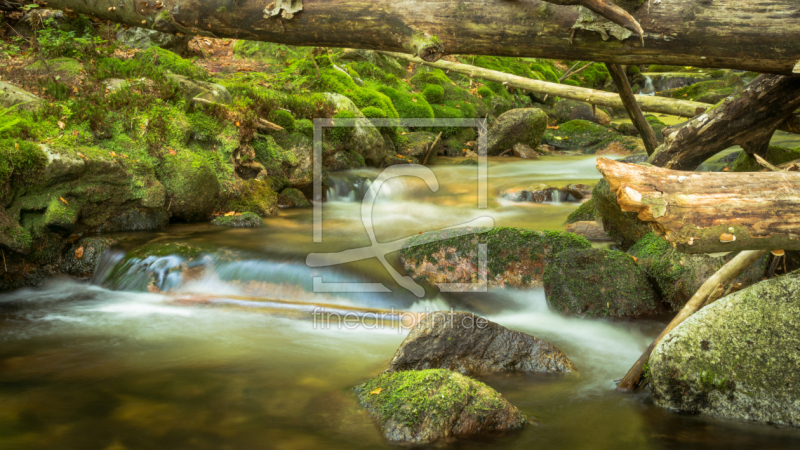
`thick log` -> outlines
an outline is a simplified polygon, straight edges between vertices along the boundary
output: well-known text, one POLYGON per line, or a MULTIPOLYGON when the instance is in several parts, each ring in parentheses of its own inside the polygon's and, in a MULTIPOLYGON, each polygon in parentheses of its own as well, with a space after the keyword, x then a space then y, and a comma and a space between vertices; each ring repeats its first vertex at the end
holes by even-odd
POLYGON ((680 251, 687 253, 712 253, 745 250, 800 250, 800 172, 773 172, 713 173, 685 172, 619 162, 598 157, 597 167, 615 194, 622 211, 638 212, 638 218, 651 224, 655 232, 662 236, 680 251))
MULTIPOLYGON (((416 63, 464 74, 469 76, 502 83, 514 88, 576 100, 600 106, 605 106, 616 109, 622 109, 626 106, 618 94, 609 92, 531 79, 471 65, 442 60, 434 62, 427 62, 408 54, 391 52, 380 52, 386 55, 416 63)), ((700 114, 714 105, 704 103, 663 97, 635 95, 635 99, 642 111, 682 116, 688 118, 700 114)))
POLYGON ((800 47, 794 43, 800 32, 800 4, 795 0, 721 0, 702 2, 695 0, 674 0, 642 3, 631 15, 644 27, 644 45, 634 34, 622 41, 578 25, 579 7, 561 6, 539 0, 513 1, 489 0, 276 0, 272 2, 249 0, 176 0, 122 2, 115 0, 47 0, 47 7, 70 10, 133 26, 152 28, 164 32, 267 41, 292 45, 359 48, 435 55, 466 54, 538 57, 626 64, 657 63, 738 69, 791 75, 800 58, 800 47), (420 48, 420 42, 428 42, 430 46, 420 48))
POLYGON ((637 102, 626 75, 622 67, 616 64, 605 64, 617 88, 619 95, 632 122, 642 138, 648 155, 652 155, 658 145, 654 131, 645 118, 637 102))
POLYGON ((665 141, 650 158, 648 162, 659 167, 684 170, 694 170, 708 158, 734 145, 740 145, 749 153, 764 155, 766 151, 773 133, 782 123, 792 130, 795 119, 792 113, 800 107, 800 77, 791 77, 775 75, 762 75, 748 85, 740 95, 728 98, 680 127, 664 130, 665 141))
POLYGON ((666 335, 693 314, 705 306, 712 303, 718 299, 724 291, 726 285, 730 285, 733 281, 753 263, 766 253, 766 250, 743 251, 727 263, 701 285, 699 289, 680 311, 650 345, 631 368, 617 386, 617 390, 621 392, 629 392, 634 391, 646 385, 646 380, 642 380, 643 368, 653 350, 666 335))

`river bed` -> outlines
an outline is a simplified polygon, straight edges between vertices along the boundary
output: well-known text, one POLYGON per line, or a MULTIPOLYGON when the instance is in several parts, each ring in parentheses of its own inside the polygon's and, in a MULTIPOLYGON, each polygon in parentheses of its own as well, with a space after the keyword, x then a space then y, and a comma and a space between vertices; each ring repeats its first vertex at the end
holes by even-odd
MULTIPOLYGON (((391 448, 355 402, 352 387, 382 372, 408 331, 396 326, 347 326, 278 314, 248 305, 195 305, 176 302, 173 295, 135 290, 111 290, 85 280, 54 278, 41 287, 0 294, 0 449, 332 449, 391 448)), ((614 392, 614 379, 621 377, 665 324, 651 321, 623 322, 564 318, 548 310, 542 288, 523 291, 496 289, 462 303, 457 296, 443 297, 433 288, 421 299, 397 285, 375 258, 334 267, 309 268, 305 264, 307 253, 336 251, 370 245, 361 218, 358 185, 378 175, 376 169, 335 175, 343 187, 330 193, 324 208, 323 243, 312 243, 312 210, 284 210, 260 229, 222 229, 203 224, 174 225, 158 233, 118 234, 131 243, 150 241, 187 243, 213 249, 214 270, 174 288, 174 293, 266 295, 296 302, 324 302, 356 307, 387 308, 421 312, 478 306, 490 320, 548 341, 560 348, 580 370, 576 376, 505 374, 480 377, 529 417, 533 425, 508 435, 458 440, 447 444, 452 448, 544 449, 567 448, 799 448, 800 431, 696 416, 679 415, 654 406, 647 394, 621 395, 614 392), (312 278, 327 280, 383 283, 391 292, 347 294, 314 292, 312 278)), ((497 190, 543 183, 561 186, 571 183, 595 184, 599 178, 593 156, 556 156, 534 161, 504 158, 490 160, 487 209, 477 209, 477 168, 446 157, 433 170, 441 188, 434 194, 418 179, 394 179, 381 190, 372 218, 379 243, 488 216, 496 225, 559 230, 577 203, 517 204, 497 198, 497 190)), ((396 253, 388 255, 388 262, 400 268, 396 253)))

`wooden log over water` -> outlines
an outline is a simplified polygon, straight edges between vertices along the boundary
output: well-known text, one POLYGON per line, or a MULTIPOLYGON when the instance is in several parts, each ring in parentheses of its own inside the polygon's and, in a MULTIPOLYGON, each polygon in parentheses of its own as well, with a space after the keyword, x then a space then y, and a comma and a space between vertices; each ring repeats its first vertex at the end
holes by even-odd
POLYGON ((623 211, 637 212, 639 219, 651 223, 654 230, 683 253, 710 253, 745 250, 800 250, 800 172, 777 172, 707 173, 677 171, 618 162, 598 157, 597 168, 608 182, 623 211))
MULTIPOLYGON (((650 63, 738 69, 791 75, 800 60, 800 47, 795 44, 800 31, 800 6, 796 0, 719 0, 711 1, 683 0, 645 1, 628 12, 644 30, 643 42, 634 32, 622 40, 592 30, 593 24, 579 24, 579 7, 571 0, 526 0, 522 1, 490 0, 277 0, 273 1, 173 0, 127 3, 121 7, 118 0, 47 0, 47 7, 73 11, 128 25, 150 28, 165 32, 266 41, 291 45, 358 48, 413 53, 431 61, 448 54, 468 54, 566 59, 622 64, 643 64, 650 63)), ((585 6, 602 11, 604 1, 580 0, 585 6)), ((607 10, 603 15, 613 18, 607 10)))

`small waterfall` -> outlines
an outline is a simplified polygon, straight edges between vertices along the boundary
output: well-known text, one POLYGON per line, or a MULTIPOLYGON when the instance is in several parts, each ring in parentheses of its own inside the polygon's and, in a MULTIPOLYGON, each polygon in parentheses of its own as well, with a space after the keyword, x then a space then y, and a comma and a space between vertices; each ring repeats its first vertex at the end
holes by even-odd
POLYGON ((327 191, 327 201, 332 202, 360 202, 363 198, 373 181, 366 177, 358 176, 353 174, 349 174, 342 176, 332 174, 329 178, 329 188, 327 191))
POLYGON ((645 83, 644 87, 640 90, 639 95, 653 96, 655 95, 655 91, 652 80, 649 76, 645 75, 643 75, 644 77, 645 83))

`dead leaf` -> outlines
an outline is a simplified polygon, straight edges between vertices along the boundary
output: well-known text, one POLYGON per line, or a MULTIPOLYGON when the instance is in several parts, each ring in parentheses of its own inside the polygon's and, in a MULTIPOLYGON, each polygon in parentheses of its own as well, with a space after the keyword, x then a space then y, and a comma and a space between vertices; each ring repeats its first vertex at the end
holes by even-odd
POLYGON ((58 121, 57 124, 59 128, 59 129, 63 130, 65 127, 65 123, 61 121, 58 121))
POLYGON ((377 388, 371 391, 370 390, 370 395, 378 395, 382 392, 382 388, 377 388))
POLYGON ((75 250, 75 256, 79 259, 81 259, 83 255, 84 251, 84 247, 82 246, 75 250))
POLYGON ((169 154, 174 156, 175 155, 178 153, 173 149, 169 149, 169 154))
POLYGON ((224 214, 224 216, 229 217, 229 216, 233 216, 235 215, 235 211, 231 211, 229 212, 224 214))
POLYGON ((63 197, 59 197, 60 200, 67 205, 69 205, 69 204, 63 197))

